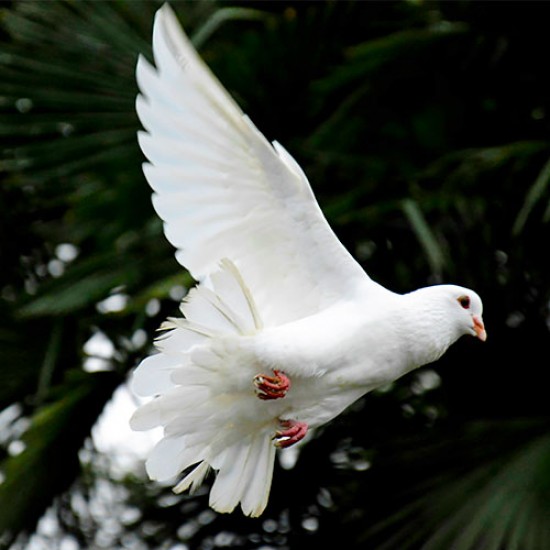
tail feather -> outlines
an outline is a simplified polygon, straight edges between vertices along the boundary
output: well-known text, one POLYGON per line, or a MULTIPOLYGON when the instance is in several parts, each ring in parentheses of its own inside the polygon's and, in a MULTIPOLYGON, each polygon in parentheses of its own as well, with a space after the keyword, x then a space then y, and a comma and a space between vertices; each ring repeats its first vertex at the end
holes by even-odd
POLYGON ((190 322, 188 319, 177 319, 170 322, 163 324, 162 330, 168 330, 168 332, 161 334, 156 340, 155 344, 158 350, 167 353, 176 353, 182 355, 194 347, 202 344, 206 344, 209 339, 217 335, 213 330, 202 327, 199 324, 190 322))
POLYGON ((231 512, 237 505, 241 498, 244 487, 244 482, 243 475, 251 451, 250 438, 247 438, 225 450, 216 460, 218 473, 215 481, 211 489, 209 503, 212 508, 221 512, 231 512))
POLYGON ((157 443, 146 462, 146 470, 150 478, 161 481, 170 479, 177 475, 196 461, 193 448, 186 448, 183 439, 179 437, 165 437, 157 443))
POLYGON ((177 494, 181 493, 189 489, 190 493, 192 494, 200 487, 210 470, 210 465, 205 461, 201 462, 173 488, 173 492, 177 494))
POLYGON ((133 391, 140 396, 147 396, 159 394, 172 388, 173 387, 172 378, 172 373, 182 365, 182 357, 178 355, 163 353, 165 354, 158 354, 145 358, 139 366, 139 376, 134 376, 133 385, 133 391))
POLYGON ((193 364, 189 366, 176 368, 171 371, 170 380, 172 384, 205 386, 209 383, 209 379, 213 375, 207 370, 206 366, 202 365, 198 367, 193 364))
POLYGON ((231 512, 240 503, 244 513, 253 517, 259 516, 263 511, 267 503, 273 472, 275 449, 268 434, 260 434, 235 444, 224 456, 223 461, 219 466, 219 472, 211 490, 209 503, 211 507, 220 512, 231 512))
POLYGON ((189 319, 216 332, 223 334, 238 334, 243 332, 239 315, 225 307, 221 301, 213 291, 201 285, 199 285, 191 290, 182 304, 181 309, 182 313, 189 319))
POLYGON ((158 426, 165 426, 179 416, 201 405, 209 397, 209 391, 207 387, 203 386, 178 386, 172 388, 162 395, 143 405, 136 410, 130 420, 131 429, 138 431, 143 431, 151 429, 158 426))
POLYGON ((245 476, 248 481, 247 486, 241 501, 241 506, 244 513, 253 517, 259 516, 263 511, 267 504, 272 481, 275 455, 275 447, 272 443, 270 434, 267 442, 263 441, 258 438, 256 446, 256 455, 254 459, 249 462, 248 469, 245 476))
POLYGON ((229 260, 223 260, 220 269, 188 294, 181 307, 185 319, 171 319, 162 327, 172 329, 155 342, 160 353, 144 360, 134 373, 133 387, 139 395, 159 395, 137 410, 131 420, 132 429, 141 430, 164 426, 164 437, 154 448, 146 464, 148 474, 152 479, 167 480, 194 466, 174 488, 176 492, 198 489, 211 467, 218 473, 211 490, 210 505, 219 512, 230 512, 240 503, 245 514, 255 516, 260 514, 266 506, 272 479, 275 451, 271 440, 275 422, 254 394, 252 380, 254 365, 239 346, 241 338, 259 331, 262 324, 253 300, 236 267, 229 260))

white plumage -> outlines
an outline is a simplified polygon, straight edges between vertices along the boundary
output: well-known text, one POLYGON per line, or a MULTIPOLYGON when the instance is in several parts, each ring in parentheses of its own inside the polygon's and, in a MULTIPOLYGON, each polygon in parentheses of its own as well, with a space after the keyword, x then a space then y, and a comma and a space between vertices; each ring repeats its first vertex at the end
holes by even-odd
POLYGON ((231 512, 239 503, 245 515, 258 516, 266 506, 271 485, 276 445, 285 447, 302 438, 306 430, 331 420, 361 395, 441 356, 450 345, 465 333, 485 339, 481 301, 474 291, 451 285, 429 287, 404 295, 394 294, 370 279, 337 239, 323 216, 302 170, 281 144, 268 142, 204 65, 183 32, 167 4, 156 13, 153 35, 154 67, 140 56, 136 73, 141 92, 135 105, 146 132, 139 133, 139 142, 149 161, 143 170, 154 192, 153 203, 164 223, 167 238, 177 249, 176 258, 199 282, 182 303, 183 318, 171 319, 161 327, 168 331, 155 342, 159 353, 145 359, 135 371, 132 384, 137 395, 156 397, 138 409, 130 422, 136 431, 164 426, 164 435, 145 464, 151 478, 165 481, 185 471, 187 475, 174 487, 176 492, 197 488, 211 468, 217 472, 210 494, 210 506, 221 512, 231 512))

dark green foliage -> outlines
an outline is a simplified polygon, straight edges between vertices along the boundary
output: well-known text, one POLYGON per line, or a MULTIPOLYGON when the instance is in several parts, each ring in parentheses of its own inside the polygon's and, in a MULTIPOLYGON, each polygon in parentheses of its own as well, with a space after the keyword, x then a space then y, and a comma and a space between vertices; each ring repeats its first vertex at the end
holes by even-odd
POLYGON ((2 512, 0 516, 0 532, 7 539, 36 520, 50 503, 52 496, 68 489, 79 469, 78 452, 116 384, 120 382, 119 378, 111 373, 97 373, 89 376, 74 371, 69 380, 57 387, 54 392, 56 400, 50 404, 44 405, 32 416, 30 425, 20 439, 25 449, 20 453, 3 460, 2 468, 5 479, 0 486, 0 502, 2 502, 2 512))
POLYGON ((550 238, 550 82, 547 65, 547 21, 544 3, 486 2, 173 2, 174 8, 210 66, 268 138, 280 141, 301 163, 334 230, 376 280, 401 293, 430 283, 454 282, 475 288, 484 299, 488 342, 461 341, 438 363, 360 401, 304 445, 294 469, 277 468, 270 505, 260 521, 208 512, 206 494, 176 496, 138 476, 112 480, 104 458, 83 441, 115 388, 148 349, 132 338, 142 328, 151 340, 162 319, 177 312, 172 289, 192 283, 176 262, 151 207, 135 136, 139 124, 134 111, 136 58, 140 52, 149 57, 152 17, 160 2, 27 1, 8 3, 0 14, 0 405, 8 421, 0 424, 0 546, 8 546, 18 532, 32 532, 38 518, 53 499, 61 526, 85 547, 100 546, 101 519, 88 513, 99 487, 108 482, 123 492, 118 505, 131 510, 103 547, 166 548, 184 541, 190 548, 237 547, 303 548, 320 546, 375 549, 540 550, 550 547, 550 415, 547 382, 550 270, 546 249, 550 238), (86 373, 84 343, 98 330, 105 334, 115 349, 103 373, 86 373), (125 305, 112 312, 98 305, 111 295, 125 295, 125 305), (68 259, 59 246, 68 243, 79 255, 68 259), (84 444, 91 458, 79 465, 78 451, 84 444))

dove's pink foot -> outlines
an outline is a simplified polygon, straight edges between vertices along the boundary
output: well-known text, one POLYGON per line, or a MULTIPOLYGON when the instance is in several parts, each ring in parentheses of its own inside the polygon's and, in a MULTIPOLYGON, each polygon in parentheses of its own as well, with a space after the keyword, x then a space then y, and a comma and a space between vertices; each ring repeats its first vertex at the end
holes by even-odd
POLYGON ((275 376, 268 376, 263 374, 259 374, 254 377, 253 382, 256 387, 257 395, 261 400, 271 400, 285 397, 286 394, 290 388, 290 379, 282 372, 277 370, 273 370, 275 376))
POLYGON ((286 448, 296 443, 306 436, 308 429, 308 423, 291 420, 280 420, 280 424, 283 429, 276 432, 274 437, 276 446, 280 448, 286 448))

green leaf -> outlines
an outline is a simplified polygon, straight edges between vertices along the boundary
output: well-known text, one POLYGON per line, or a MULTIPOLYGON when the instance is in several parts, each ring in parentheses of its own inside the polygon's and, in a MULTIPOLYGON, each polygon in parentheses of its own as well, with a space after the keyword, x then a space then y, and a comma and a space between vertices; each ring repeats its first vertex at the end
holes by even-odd
MULTIPOLYGON (((23 399, 27 394, 35 392, 37 388, 38 375, 49 336, 48 328, 39 324, 32 326, 23 323, 11 322, 9 326, 0 326, 0 356, 1 360, 0 375, 0 411, 15 401, 23 399), (29 334, 32 334, 32 343, 29 345, 29 334)), ((9 319, 7 312, 3 311, 4 319, 9 319)))
POLYGON ((435 433, 430 442, 409 441, 393 447, 385 459, 388 463, 379 472, 375 485, 384 485, 384 475, 401 472, 392 483, 395 503, 399 503, 394 511, 384 510, 377 511, 383 518, 364 531, 363 540, 370 543, 381 541, 375 548, 390 550, 422 548, 426 550, 449 548, 459 550, 515 548, 519 541, 526 542, 531 534, 537 533, 533 548, 543 548, 550 540, 550 526, 544 519, 550 512, 550 437, 547 433, 547 420, 531 421, 516 420, 505 423, 473 423, 466 426, 452 439, 449 431, 440 439, 435 433), (409 475, 410 481, 404 483, 403 475, 409 475))
POLYGON ((378 38, 367 41, 348 49, 346 62, 321 82, 317 83, 319 91, 327 92, 375 77, 377 72, 391 69, 392 64, 401 64, 402 68, 415 70, 416 66, 407 66, 410 59, 414 59, 418 64, 418 59, 424 56, 432 57, 435 50, 461 39, 469 32, 467 25, 460 23, 450 23, 443 25, 435 25, 430 28, 403 30, 378 38))
POLYGON ((440 277, 447 263, 446 256, 442 248, 439 244, 433 232, 427 222, 417 202, 411 199, 407 199, 402 202, 403 210, 425 253, 432 271, 436 276, 440 277))
POLYGON ((229 21, 248 20, 265 20, 267 17, 267 13, 256 9, 241 7, 227 7, 216 10, 200 28, 196 30, 191 39, 195 48, 200 49, 209 38, 225 23, 229 21))
POLYGON ((536 206, 546 194, 550 181, 550 158, 545 164, 541 170, 535 181, 530 188, 525 198, 524 204, 522 206, 513 225, 512 232, 515 236, 519 235, 522 231, 531 213, 536 206))
POLYGON ((138 276, 137 268, 139 262, 125 264, 119 254, 107 253, 93 258, 89 258, 71 266, 63 276, 58 279, 51 280, 41 286, 36 297, 29 299, 26 304, 18 309, 18 315, 23 318, 62 315, 70 314, 90 306, 107 297, 110 291, 117 287, 133 284, 138 276))
POLYGON ((187 289, 194 285, 194 281, 187 271, 183 271, 168 276, 157 281, 132 296, 128 307, 136 311, 142 311, 150 300, 155 299, 166 299, 170 296, 170 292, 174 287, 181 286, 187 289))
POLYGON ((98 373, 91 375, 75 374, 57 389, 58 399, 41 407, 31 418, 30 426, 21 438, 24 448, 20 454, 6 458, 0 465, 4 480, 0 485, 0 546, 23 529, 31 529, 38 518, 56 495, 66 490, 70 485, 79 471, 78 452, 105 404, 120 381, 120 377, 113 373, 98 373))

